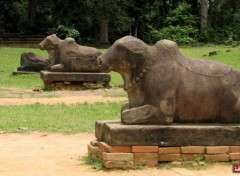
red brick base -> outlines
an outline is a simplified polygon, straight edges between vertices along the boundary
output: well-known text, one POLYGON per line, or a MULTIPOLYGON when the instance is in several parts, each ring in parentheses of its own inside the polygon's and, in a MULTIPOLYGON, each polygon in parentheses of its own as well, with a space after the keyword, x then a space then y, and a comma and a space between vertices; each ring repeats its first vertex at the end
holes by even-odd
POLYGON ((168 162, 180 160, 190 161, 194 161, 201 157, 208 161, 218 162, 222 161, 226 162, 236 160, 240 160, 240 146, 193 146, 171 147, 147 146, 111 146, 105 143, 106 142, 101 142, 97 140, 92 140, 88 146, 88 155, 99 159, 103 161, 105 168, 121 168, 126 169, 133 168, 135 164, 144 166, 151 167, 157 166, 158 163, 163 162, 168 162))

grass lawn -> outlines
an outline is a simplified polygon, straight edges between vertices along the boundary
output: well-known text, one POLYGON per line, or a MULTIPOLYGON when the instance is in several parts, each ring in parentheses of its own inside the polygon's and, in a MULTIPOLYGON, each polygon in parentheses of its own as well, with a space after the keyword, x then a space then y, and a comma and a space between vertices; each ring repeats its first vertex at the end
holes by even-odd
MULTIPOLYGON (((36 104, 19 106, 0 106, 0 131, 18 132, 22 130, 18 128, 26 128, 32 131, 36 130, 68 133, 87 132, 92 132, 94 129, 94 124, 96 120, 116 119, 120 119, 120 107, 123 102, 117 103, 107 103, 85 104, 79 104, 68 106, 63 104, 47 105, 36 104)), ((12 71, 16 69, 20 64, 20 57, 21 53, 31 51, 42 56, 47 57, 47 52, 38 49, 22 48, 0 48, 0 87, 14 87, 26 89, 43 88, 43 84, 38 74, 30 75, 12 75, 12 71)), ((189 57, 196 58, 210 59, 231 65, 233 67, 240 70, 240 47, 232 48, 224 46, 218 46, 186 47, 184 46, 179 48, 183 54, 189 57), (218 55, 210 57, 207 55, 211 51, 219 51, 218 55), (226 50, 231 50, 230 52, 226 52, 226 50)), ((112 79, 111 84, 113 88, 123 83, 121 76, 116 73, 111 73, 112 79)))
POLYGON ((67 133, 88 132, 92 132, 94 129, 94 125, 96 120, 101 120, 120 119, 120 109, 122 102, 117 103, 104 103, 86 104, 88 103, 81 104, 67 105, 63 104, 49 105, 36 104, 19 106, 0 106, 0 131, 20 132, 22 128, 24 129, 26 128, 31 131, 39 131, 62 132, 67 133))

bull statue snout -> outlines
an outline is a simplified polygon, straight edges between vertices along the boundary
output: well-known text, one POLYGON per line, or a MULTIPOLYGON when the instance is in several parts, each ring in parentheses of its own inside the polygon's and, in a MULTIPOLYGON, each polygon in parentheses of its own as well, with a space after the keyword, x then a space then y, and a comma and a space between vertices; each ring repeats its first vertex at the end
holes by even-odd
POLYGON ((39 47, 41 50, 44 50, 44 48, 40 42, 39 47))

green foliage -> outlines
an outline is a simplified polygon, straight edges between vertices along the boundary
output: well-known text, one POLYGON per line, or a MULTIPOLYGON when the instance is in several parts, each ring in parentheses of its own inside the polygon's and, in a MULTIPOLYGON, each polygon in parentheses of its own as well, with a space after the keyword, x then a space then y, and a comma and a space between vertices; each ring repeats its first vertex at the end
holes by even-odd
POLYGON ((104 165, 103 162, 98 159, 95 158, 91 156, 86 156, 81 159, 83 160, 85 164, 93 166, 91 167, 98 170, 103 170, 104 169, 104 165))
POLYGON ((197 38, 199 30, 198 31, 197 24, 197 17, 191 14, 191 5, 184 2, 180 4, 176 7, 176 8, 170 11, 164 22, 164 27, 160 29, 152 29, 150 32, 151 39, 152 44, 161 39, 168 39, 176 41, 177 43, 188 44, 197 42, 197 38))
POLYGON ((213 43, 217 43, 221 44, 222 43, 226 45, 231 45, 236 46, 238 43, 238 36, 236 32, 234 32, 234 29, 228 26, 226 26, 222 28, 213 28, 209 27, 204 30, 200 36, 200 41, 204 42, 213 43))
POLYGON ((31 34, 40 34, 47 35, 50 29, 58 30, 58 34, 63 38, 70 36, 80 41, 79 32, 81 35, 81 42, 97 42, 100 33, 101 21, 105 20, 108 21, 108 31, 109 41, 112 42, 125 35, 133 34, 136 28, 138 32, 138 37, 149 43, 153 43, 162 38, 168 38, 176 41, 180 43, 206 42, 223 43, 229 45, 238 45, 240 38, 240 11, 239 13, 240 4, 240 0, 219 0, 209 1, 208 10, 207 29, 199 35, 200 21, 201 1, 185 0, 179 0, 175 1, 165 0, 146 1, 142 0, 78 0, 74 1, 66 0, 51 0, 47 1, 41 0, 36 1, 36 6, 33 8, 37 14, 32 27, 30 23, 30 18, 29 14, 36 14, 30 11, 29 0, 12 0, 10 1, 1 1, 0 6, 3 7, 0 16, 0 28, 10 33, 31 34))
POLYGON ((162 28, 163 29, 158 30, 154 30, 150 31, 150 33, 152 40, 153 43, 157 42, 159 40, 163 39, 167 39, 172 40, 178 43, 185 44, 189 44, 198 42, 196 37, 190 37, 195 35, 198 33, 198 29, 194 28, 191 26, 182 26, 184 27, 178 26, 180 25, 174 26, 170 25, 170 26, 162 28))
POLYGON ((158 164, 158 168, 161 168, 168 169, 168 170, 172 168, 171 163, 169 162, 160 162, 162 163, 158 164))
POLYGON ((80 41, 80 34, 78 30, 64 26, 65 25, 58 25, 58 27, 53 29, 50 31, 49 32, 49 33, 53 33, 57 34, 57 36, 63 39, 65 39, 67 37, 71 37, 77 40, 78 41, 80 41))

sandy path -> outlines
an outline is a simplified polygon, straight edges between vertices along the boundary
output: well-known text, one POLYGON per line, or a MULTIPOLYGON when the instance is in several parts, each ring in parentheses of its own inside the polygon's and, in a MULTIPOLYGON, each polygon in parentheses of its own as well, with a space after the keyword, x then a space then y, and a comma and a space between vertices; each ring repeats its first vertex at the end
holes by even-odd
MULTIPOLYGON (((95 138, 93 134, 85 133, 69 135, 41 132, 34 132, 30 134, 0 133, 0 176, 113 176, 166 176, 235 176, 240 174, 232 174, 232 165, 224 166, 219 164, 211 168, 201 171, 194 171, 183 168, 172 168, 168 170, 164 169, 150 168, 146 168, 142 170, 135 170, 121 171, 117 170, 109 171, 98 171, 93 169, 89 166, 85 165, 81 159, 82 157, 87 155, 87 145, 95 138)), ((31 90, 24 90, 13 88, 0 88, 0 105, 20 105, 36 103, 48 104, 61 103, 69 104, 76 103, 82 103, 86 102, 90 103, 101 102, 107 102, 124 101, 128 99, 125 97, 114 97, 117 95, 121 95, 125 92, 120 89, 99 90, 89 91, 65 91, 43 92, 34 92, 31 90)))
POLYGON ((128 99, 124 97, 119 97, 117 98, 113 97, 109 97, 95 96, 89 95, 91 96, 83 96, 73 97, 75 96, 68 97, 50 98, 0 98, 0 105, 7 105, 5 106, 11 105, 15 105, 32 104, 36 103, 45 104, 51 104, 62 103, 67 104, 82 103, 87 102, 87 103, 106 102, 115 102, 124 101, 128 99))
POLYGON ((85 165, 81 159, 82 157, 87 155, 87 144, 95 138, 93 134, 85 133, 70 135, 57 134, 53 133, 35 132, 29 134, 14 134, 6 133, 0 134, 0 175, 3 176, 112 176, 110 175, 119 176, 195 176, 235 176, 240 174, 233 174, 231 170, 231 165, 227 166, 217 165, 209 169, 200 171, 190 170, 183 168, 172 168, 168 170, 164 169, 148 168, 141 170, 133 170, 123 171, 119 170, 111 171, 98 171, 93 169, 89 166, 85 165))
POLYGON ((107 102, 114 102, 125 101, 127 100, 126 96, 123 95, 127 94, 121 89, 97 89, 95 90, 77 91, 62 90, 58 91, 49 91, 51 92, 43 91, 38 92, 31 90, 26 90, 14 88, 0 88, 0 105, 17 105, 32 104, 36 103, 45 104, 50 104, 63 103, 68 104, 81 103, 88 102, 86 103, 107 102))

